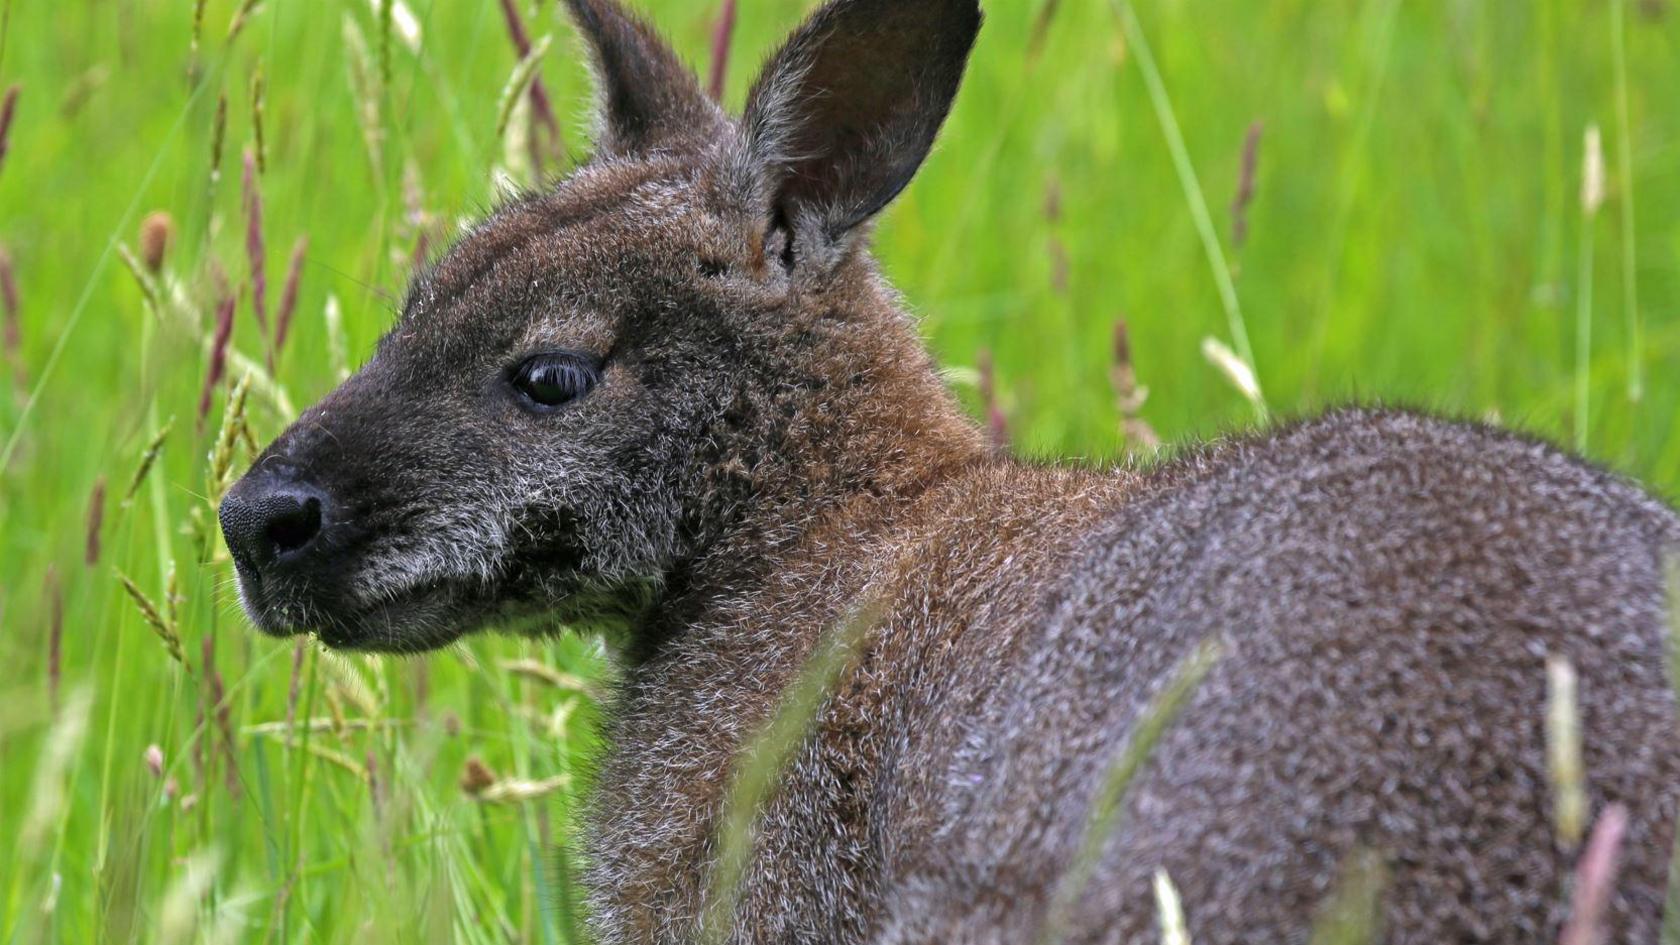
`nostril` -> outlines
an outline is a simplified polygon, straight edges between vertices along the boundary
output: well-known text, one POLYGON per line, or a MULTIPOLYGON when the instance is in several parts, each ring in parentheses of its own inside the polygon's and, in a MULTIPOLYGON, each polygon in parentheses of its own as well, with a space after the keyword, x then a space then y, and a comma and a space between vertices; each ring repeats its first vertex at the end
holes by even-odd
POLYGON ((300 550, 309 544, 320 533, 322 517, 320 500, 312 495, 299 501, 294 501, 272 512, 265 533, 278 555, 283 555, 300 550))

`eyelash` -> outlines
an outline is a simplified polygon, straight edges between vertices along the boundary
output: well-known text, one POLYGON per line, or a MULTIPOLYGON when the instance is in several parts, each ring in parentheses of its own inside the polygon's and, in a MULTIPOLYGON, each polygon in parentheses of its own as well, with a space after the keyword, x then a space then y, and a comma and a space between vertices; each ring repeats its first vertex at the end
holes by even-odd
POLYGON ((541 411, 552 410, 585 396, 600 381, 600 368, 592 358, 573 352, 548 352, 529 357, 514 368, 509 375, 509 383, 531 408, 541 411))

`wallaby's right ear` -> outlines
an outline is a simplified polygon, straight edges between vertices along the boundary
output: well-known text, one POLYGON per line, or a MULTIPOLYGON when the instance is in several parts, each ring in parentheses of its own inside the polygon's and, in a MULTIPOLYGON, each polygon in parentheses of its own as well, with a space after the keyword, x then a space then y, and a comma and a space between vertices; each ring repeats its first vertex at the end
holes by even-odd
POLYGON ((883 208, 906 186, 927 155, 953 101, 982 19, 977 0, 832 0, 813 15, 769 62, 750 95, 743 121, 744 157, 769 228, 785 228, 784 261, 839 258, 847 247, 849 234, 883 208))
POLYGON ((626 11, 616 0, 564 0, 573 21, 590 45, 601 101, 601 118, 595 147, 602 152, 617 155, 635 155, 713 139, 724 127, 724 114, 702 91, 695 76, 652 28, 626 11))

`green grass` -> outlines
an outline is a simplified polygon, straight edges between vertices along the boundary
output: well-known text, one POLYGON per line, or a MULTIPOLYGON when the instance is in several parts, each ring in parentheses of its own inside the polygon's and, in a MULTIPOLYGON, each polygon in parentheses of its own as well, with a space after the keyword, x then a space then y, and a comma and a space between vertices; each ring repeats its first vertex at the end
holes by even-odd
MULTIPOLYGON (((506 666, 527 659, 594 681, 607 670, 592 641, 485 638, 423 660, 343 658, 307 649, 294 676, 292 645, 254 636, 238 613, 225 561, 198 566, 192 517, 209 522, 207 469, 225 393, 201 429, 195 420, 216 266, 237 286, 247 281, 238 157, 252 142, 250 81, 260 65, 265 84, 263 193, 271 312, 294 238, 310 238, 297 320, 276 372, 293 404, 307 405, 337 380, 324 310, 337 297, 351 360, 366 354, 389 322, 413 246, 405 190, 447 228, 493 203, 499 100, 517 61, 495 4, 406 0, 422 25, 420 52, 381 32, 381 3, 265 0, 230 45, 234 0, 208 0, 196 84, 190 81, 193 5, 185 0, 0 0, 0 85, 24 87, 0 178, 0 241, 13 257, 21 298, 21 348, 0 387, 0 835, 10 842, 0 880, 0 941, 577 941, 578 906, 566 876, 596 709, 591 689, 552 685, 506 666), (149 211, 167 210, 178 226, 167 267, 191 318, 153 316, 117 252, 149 211), (174 661, 117 581, 118 568, 161 608, 171 564, 179 571, 178 631, 190 674, 174 661), (503 778, 571 780, 535 802, 490 804, 461 788, 469 757, 503 778), (107 480, 100 562, 82 563, 90 491, 107 480), (133 503, 121 500, 148 440, 173 416, 175 425, 133 503), (50 690, 51 585, 62 592, 62 664, 56 701, 50 690), (213 119, 225 92, 229 117, 219 185, 208 180, 213 119), (209 701, 204 641, 212 640, 226 724, 209 701), (289 740, 283 731, 294 684, 296 718, 322 721, 289 740), (154 743, 163 757, 161 778, 144 759, 154 743)), ((1680 486, 1680 9, 1635 0, 1440 3, 1195 0, 1060 4, 1041 49, 1028 49, 1042 0, 992 0, 973 68, 939 150, 878 231, 881 260, 911 301, 942 364, 969 368, 989 349, 1017 450, 1032 455, 1110 458, 1121 446, 1107 363, 1113 320, 1127 318, 1148 421, 1174 443, 1254 424, 1255 410, 1200 353, 1210 336, 1251 357, 1272 414, 1289 416, 1352 397, 1403 402, 1506 423, 1584 445, 1589 454, 1673 497, 1680 486), (1579 202, 1580 140, 1589 122, 1604 129, 1608 196, 1589 242, 1579 202), (1229 213, 1247 128, 1265 124, 1247 243, 1233 245, 1229 213), (1577 365, 1576 326, 1586 323, 1592 345, 1577 365)), ((540 69, 577 153, 588 87, 556 3, 519 0, 534 38, 555 35, 540 69)), ((803 0, 743 4, 728 88, 738 104, 756 63, 802 13, 803 0)), ((712 3, 648 2, 692 61, 705 65, 712 3)), ((259 441, 285 426, 272 396, 253 390, 248 419, 259 441)), ((259 360, 263 345, 242 299, 234 343, 259 360)))

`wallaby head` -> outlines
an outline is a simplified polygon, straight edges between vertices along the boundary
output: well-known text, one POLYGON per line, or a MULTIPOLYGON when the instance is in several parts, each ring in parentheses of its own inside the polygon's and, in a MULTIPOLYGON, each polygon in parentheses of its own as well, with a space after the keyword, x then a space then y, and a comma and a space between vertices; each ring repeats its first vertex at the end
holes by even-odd
POLYGON ((298 419, 226 496, 220 517, 251 618, 268 633, 316 632, 331 646, 394 650, 435 648, 489 621, 626 623, 682 568, 733 530, 753 526, 770 535, 846 489, 881 492, 907 485, 934 463, 977 451, 977 439, 939 384, 909 322, 875 272, 864 247, 871 219, 902 190, 924 159, 951 104, 981 19, 975 0, 836 0, 814 14, 764 68, 738 121, 721 111, 654 31, 609 0, 566 0, 595 64, 602 100, 595 155, 556 187, 507 204, 415 280, 397 323, 361 371, 298 419))

